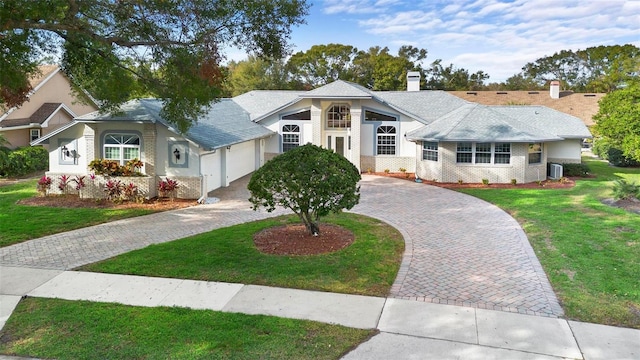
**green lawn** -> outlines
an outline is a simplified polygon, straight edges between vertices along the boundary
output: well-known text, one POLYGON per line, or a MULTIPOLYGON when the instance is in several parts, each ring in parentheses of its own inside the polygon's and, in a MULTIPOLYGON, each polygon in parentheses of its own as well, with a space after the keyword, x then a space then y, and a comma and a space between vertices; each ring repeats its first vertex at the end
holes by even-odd
POLYGON ((376 296, 386 296, 396 277, 404 249, 404 240, 399 232, 381 221, 352 213, 344 213, 323 218, 323 222, 336 224, 351 230, 355 235, 354 243, 348 247, 334 253, 312 256, 281 256, 265 254, 258 251, 253 243, 253 234, 263 229, 288 222, 300 222, 296 216, 285 216, 219 229, 180 240, 154 245, 80 268, 84 271, 101 272, 251 284, 376 296))
POLYGON ((578 180, 574 188, 560 190, 542 189, 465 189, 461 191, 496 204, 514 216, 523 227, 557 294, 568 317, 582 321, 621 326, 640 328, 640 215, 602 204, 603 199, 612 197, 613 180, 623 178, 640 184, 640 169, 616 168, 608 166, 606 162, 585 158, 585 162, 597 177, 578 180))
POLYGON ((296 320, 265 316, 163 307, 159 308, 150 308, 66 300, 28 298, 21 301, 14 314, 1 332, 0 353, 42 358, 71 359, 233 359, 337 359, 374 334, 376 330, 364 330, 300 320, 296 320))
POLYGON ((148 214, 155 211, 139 209, 102 209, 46 207, 18 205, 17 200, 37 196, 36 188, 37 180, 34 180, 0 187, 0 247, 6 246, 44 236, 125 218, 148 214))

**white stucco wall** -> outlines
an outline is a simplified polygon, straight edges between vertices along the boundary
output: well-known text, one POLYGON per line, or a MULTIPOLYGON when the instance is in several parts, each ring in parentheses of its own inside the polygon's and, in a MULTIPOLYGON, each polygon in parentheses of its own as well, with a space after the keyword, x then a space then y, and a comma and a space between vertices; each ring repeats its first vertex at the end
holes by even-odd
POLYGON ((546 151, 547 161, 557 163, 581 163, 581 149, 582 139, 569 139, 564 141, 554 142, 550 142, 546 144, 546 151))
MULTIPOLYGON (((192 143, 170 131, 166 128, 162 126, 157 126, 156 154, 156 174, 160 176, 166 176, 171 177, 173 176, 188 177, 200 176, 200 165, 199 148, 192 143), (176 142, 184 143, 188 146, 187 167, 172 166, 169 161, 169 153, 174 150, 169 148, 171 144, 176 142)), ((184 153, 181 153, 181 159, 184 159, 184 153)))
MULTIPOLYGON (((86 174, 88 163, 94 159, 87 157, 87 145, 83 135, 85 125, 79 125, 70 128, 56 135, 49 139, 49 172, 53 173, 68 174, 86 174), (65 143, 70 142, 76 144, 77 156, 75 160, 61 161, 60 144, 62 140, 65 143)), ((67 146, 68 149, 73 150, 71 146, 67 146)))

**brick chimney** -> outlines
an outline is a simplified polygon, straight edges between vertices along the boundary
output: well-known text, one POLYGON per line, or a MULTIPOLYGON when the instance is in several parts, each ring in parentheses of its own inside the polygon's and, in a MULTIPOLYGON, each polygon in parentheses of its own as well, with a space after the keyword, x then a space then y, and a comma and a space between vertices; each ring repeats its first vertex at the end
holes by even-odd
POLYGON ((420 82, 421 76, 420 72, 416 71, 411 71, 407 72, 407 91, 420 91, 420 82))
POLYGON ((560 95, 560 81, 556 81, 558 80, 554 81, 551 81, 550 86, 550 97, 553 99, 559 99, 560 95))

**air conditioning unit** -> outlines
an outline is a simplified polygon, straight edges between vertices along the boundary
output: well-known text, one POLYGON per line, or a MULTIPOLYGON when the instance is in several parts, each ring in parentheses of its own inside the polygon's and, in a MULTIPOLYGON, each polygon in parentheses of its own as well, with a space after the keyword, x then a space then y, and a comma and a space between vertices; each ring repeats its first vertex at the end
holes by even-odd
POLYGON ((555 179, 555 180, 559 179, 563 177, 563 169, 562 165, 558 164, 550 164, 550 171, 549 178, 551 179, 555 179))

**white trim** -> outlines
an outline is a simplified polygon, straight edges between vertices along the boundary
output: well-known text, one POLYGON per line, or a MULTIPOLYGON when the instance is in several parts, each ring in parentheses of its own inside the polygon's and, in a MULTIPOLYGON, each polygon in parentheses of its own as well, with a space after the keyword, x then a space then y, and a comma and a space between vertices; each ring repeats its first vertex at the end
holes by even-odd
POLYGON ((48 127, 48 121, 58 113, 60 109, 64 110, 70 115, 72 119, 78 116, 67 106, 63 103, 59 103, 61 104, 52 112, 50 116, 45 119, 46 120, 42 122, 42 127, 48 127))

